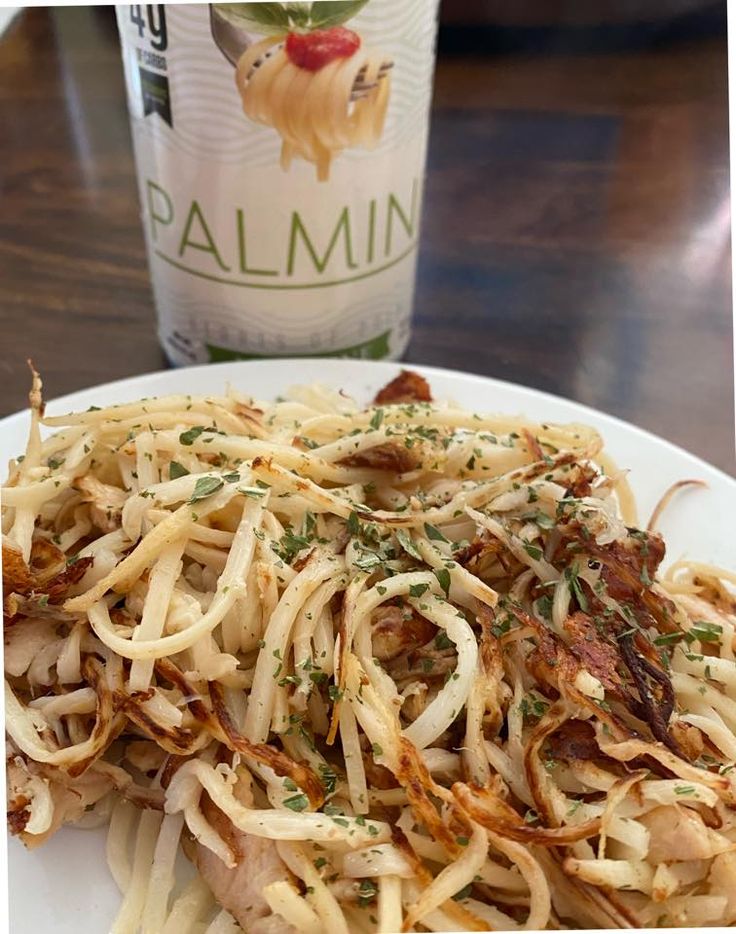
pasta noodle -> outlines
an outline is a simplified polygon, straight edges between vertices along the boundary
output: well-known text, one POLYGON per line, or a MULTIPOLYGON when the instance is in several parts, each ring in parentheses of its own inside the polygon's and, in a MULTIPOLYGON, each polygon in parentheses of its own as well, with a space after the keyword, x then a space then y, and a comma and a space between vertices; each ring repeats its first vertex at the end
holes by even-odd
POLYGON ((299 157, 316 165, 318 181, 326 181, 329 177, 331 161, 344 149, 359 146, 371 148, 377 145, 382 134, 390 93, 390 76, 381 58, 360 49, 348 57, 337 58, 315 71, 295 65, 287 54, 283 36, 271 36, 252 45, 240 57, 236 70, 236 83, 242 98, 244 112, 250 119, 274 128, 282 138, 281 163, 283 170, 288 170, 294 157, 299 157), (359 78, 361 86, 368 88, 355 98, 354 87, 359 78))
MULTIPOLYGON (((661 574, 662 538, 628 525, 634 507, 624 474, 614 469, 594 429, 477 415, 432 399, 419 377, 403 373, 367 408, 323 387, 298 388, 275 404, 228 391, 221 398, 169 397, 44 419, 40 380, 34 375, 31 432, 26 456, 12 463, 3 496, 3 563, 9 828, 29 847, 42 843, 63 825, 108 825, 107 860, 122 897, 115 932, 378 932, 736 924, 736 576, 704 563, 680 561, 661 574), (44 423, 58 432, 42 439, 44 423)), ((296 79, 274 53, 259 70, 267 81, 250 102, 263 115, 296 79)), ((288 108, 278 118, 285 134, 299 130, 288 108)))

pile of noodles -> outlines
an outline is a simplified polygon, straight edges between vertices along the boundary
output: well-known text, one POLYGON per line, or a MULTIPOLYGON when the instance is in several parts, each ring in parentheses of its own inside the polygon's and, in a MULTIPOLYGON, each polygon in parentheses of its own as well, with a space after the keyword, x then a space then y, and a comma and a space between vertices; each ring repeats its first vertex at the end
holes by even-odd
POLYGON ((328 181, 332 160, 346 148, 376 148, 382 136, 390 94, 390 64, 381 56, 362 47, 350 57, 335 59, 315 72, 295 65, 290 61, 281 36, 270 36, 249 47, 240 57, 236 71, 236 84, 241 95, 244 113, 254 121, 274 128, 282 138, 280 164, 287 171, 296 156, 315 164, 319 181, 328 181))
POLYGON ((3 491, 3 563, 9 827, 28 846, 39 845, 66 823, 85 828, 109 823, 108 860, 123 899, 113 932, 361 932, 707 925, 736 923, 736 608, 733 572, 681 562, 658 574, 665 547, 655 531, 639 531, 625 477, 605 458, 598 433, 582 425, 535 424, 522 418, 478 415, 432 399, 422 378, 404 372, 365 409, 339 392, 309 386, 269 404, 230 388, 223 397, 171 396, 45 419, 38 376, 33 376, 31 436, 3 491), (57 432, 42 440, 42 424, 57 432))

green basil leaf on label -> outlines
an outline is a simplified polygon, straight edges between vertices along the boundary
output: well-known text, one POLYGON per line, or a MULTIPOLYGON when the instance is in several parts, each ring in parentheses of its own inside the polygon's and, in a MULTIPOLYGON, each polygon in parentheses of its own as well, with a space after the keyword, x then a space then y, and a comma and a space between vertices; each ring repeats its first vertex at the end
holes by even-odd
POLYGON ((290 25, 289 16, 285 6, 280 3, 268 2, 249 2, 245 3, 230 3, 214 4, 215 11, 240 29, 255 31, 262 34, 267 33, 284 33, 289 31, 290 25))
POLYGON ((368 0, 321 0, 312 4, 311 13, 311 28, 327 28, 345 23, 356 15, 367 4, 368 0))

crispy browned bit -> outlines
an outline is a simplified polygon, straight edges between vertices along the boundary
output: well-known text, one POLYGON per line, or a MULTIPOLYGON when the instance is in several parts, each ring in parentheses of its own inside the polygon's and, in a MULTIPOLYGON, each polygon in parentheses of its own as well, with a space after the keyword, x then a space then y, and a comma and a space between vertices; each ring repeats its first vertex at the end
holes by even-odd
POLYGON ((602 757, 601 753, 595 738, 595 734, 592 726, 589 722, 580 720, 567 720, 560 728, 550 735, 547 741, 547 751, 550 758, 564 762, 583 761, 593 761, 602 757))
POLYGON ((685 758, 694 763, 700 757, 704 750, 704 742, 703 735, 697 727, 685 722, 676 720, 669 726, 669 731, 685 758))
POLYGON ((152 696, 152 690, 131 695, 127 695, 123 692, 118 692, 115 699, 118 706, 122 709, 129 720, 145 735, 149 737, 168 752, 178 755, 194 752, 197 747, 198 734, 180 727, 160 724, 142 705, 152 696))
POLYGON ((470 817, 486 828, 518 842, 546 846, 564 846, 596 835, 600 832, 601 818, 595 818, 579 824, 550 828, 534 826, 530 824, 500 797, 497 790, 492 787, 481 787, 476 785, 457 782, 452 786, 452 792, 470 817))
POLYGON ((177 686, 187 700, 187 706, 194 717, 207 728, 208 732, 233 751, 240 752, 273 769, 279 776, 291 778, 306 794, 313 808, 318 808, 324 800, 324 790, 320 781, 309 767, 295 761, 274 747, 263 743, 252 743, 240 733, 226 706, 222 689, 218 682, 207 682, 207 689, 212 705, 211 711, 204 702, 199 692, 170 660, 163 658, 155 661, 155 670, 163 679, 177 686))
POLYGON ((101 662, 89 655, 82 659, 81 672, 85 681, 93 688, 97 696, 95 718, 95 723, 89 738, 94 750, 89 757, 75 763, 67 769, 69 776, 76 777, 82 775, 104 752, 120 733, 124 726, 123 718, 116 713, 114 693, 109 686, 101 662))
POLYGON ((563 625, 569 639, 569 649, 582 663, 585 668, 601 682, 606 690, 620 696, 623 692, 623 681, 617 669, 621 662, 621 658, 616 648, 600 633, 593 620, 580 610, 567 617, 563 625))
POLYGON ((23 832, 30 818, 30 811, 26 809, 30 803, 30 799, 23 795, 20 795, 9 801, 7 811, 7 820, 9 829, 12 835, 17 835, 23 832))
POLYGON ((581 668, 581 664, 564 643, 552 630, 511 602, 508 606, 509 612, 516 617, 521 624, 533 628, 536 638, 536 647, 528 658, 527 665, 530 671, 537 679, 558 689, 561 681, 572 684, 581 668))
POLYGON ((187 762, 189 757, 169 754, 161 774, 160 782, 163 789, 167 789, 172 779, 178 770, 187 762))
POLYGON ((413 371, 402 369, 398 376, 393 379, 376 394, 373 405, 422 402, 428 403, 433 401, 429 385, 426 379, 413 371))
POLYGON ((544 452, 538 440, 528 429, 524 428, 522 432, 527 448, 529 452, 535 460, 544 460, 544 452))
POLYGON ((2 546, 2 573, 3 591, 6 596, 12 593, 27 595, 34 589, 35 577, 24 560, 21 551, 3 541, 2 546))
POLYGON ((64 570, 43 585, 37 592, 48 594, 50 604, 58 604, 63 602, 70 587, 79 582, 94 561, 93 556, 87 556, 79 559, 73 563, 68 565, 64 570))
POLYGON ((468 568, 476 568, 484 558, 499 555, 504 551, 504 544, 495 538, 489 538, 482 535, 477 537, 466 547, 454 555, 454 560, 460 564, 468 568))
MULTIPOLYGON (((362 755, 366 777, 371 787, 378 789, 385 790, 400 787, 399 783, 391 771, 385 767, 378 764, 374 761, 372 752, 362 749, 362 755)), ((367 739, 364 744, 367 745, 367 739)))
POLYGON ((263 411, 255 407, 248 406, 241 403, 236 403, 234 407, 234 413, 241 419, 248 434, 254 437, 263 438, 267 438, 267 433, 263 427, 262 422, 263 411))
POLYGON ((568 489, 570 497, 581 498, 591 495, 592 491, 592 481, 596 478, 597 474, 595 470, 592 466, 578 464, 568 489))
POLYGON ((611 597, 617 600, 631 599, 641 594, 653 579, 665 555, 665 547, 662 537, 655 533, 638 532, 635 537, 629 537, 623 540, 617 540, 602 546, 590 541, 586 546, 588 553, 599 559, 604 565, 602 575, 611 597))
MULTIPOLYGON (((400 784, 406 791, 408 800, 414 812, 426 826, 434 838, 452 855, 456 855, 462 851, 462 847, 457 841, 457 834, 453 832, 440 814, 429 794, 441 794, 444 790, 437 786, 417 750, 409 741, 402 737, 400 741, 400 752, 396 776, 400 784)), ((470 837, 470 827, 467 818, 463 818, 465 825, 462 829, 462 834, 470 837)))
POLYGON ((686 758, 673 736, 669 733, 668 726, 675 702, 674 690, 667 674, 647 659, 637 653, 631 634, 623 634, 619 640, 622 657, 633 678, 639 697, 639 702, 630 705, 637 716, 648 723, 655 738, 664 743, 677 755, 686 758))
POLYGON ((339 459, 336 463, 342 466, 369 468, 397 473, 405 473, 418 467, 421 462, 421 458, 417 451, 396 442, 390 441, 339 459))
POLYGON ((481 632, 479 644, 481 664, 486 675, 500 681, 503 675, 502 647, 498 639, 493 633, 492 629, 496 616, 494 610, 484 604, 479 604, 476 615, 477 620, 481 628, 481 632))
POLYGON ((6 598, 13 593, 23 596, 34 594, 44 594, 48 596, 48 602, 56 604, 62 601, 70 587, 79 581, 93 562, 93 557, 85 557, 69 563, 64 553, 52 543, 41 538, 33 542, 30 564, 25 562, 21 553, 18 549, 4 542, 2 546, 2 565, 3 587, 6 598))
POLYGON ((217 682, 209 682, 208 686, 214 715, 223 733, 223 741, 232 749, 249 756, 269 767, 279 776, 291 778, 307 796, 312 807, 316 809, 324 802, 324 788, 314 772, 307 766, 292 759, 285 753, 272 746, 261 743, 251 743, 237 728, 226 705, 221 685, 217 682))

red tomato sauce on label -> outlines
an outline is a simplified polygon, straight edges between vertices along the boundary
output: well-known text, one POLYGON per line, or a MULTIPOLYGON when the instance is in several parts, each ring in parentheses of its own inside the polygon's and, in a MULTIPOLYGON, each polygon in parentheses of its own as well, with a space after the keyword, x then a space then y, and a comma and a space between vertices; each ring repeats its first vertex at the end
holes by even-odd
POLYGON ((337 26, 327 29, 317 30, 304 34, 291 33, 286 37, 285 50, 288 58, 295 66, 315 72, 338 58, 350 58, 361 45, 360 36, 345 27, 337 26))

